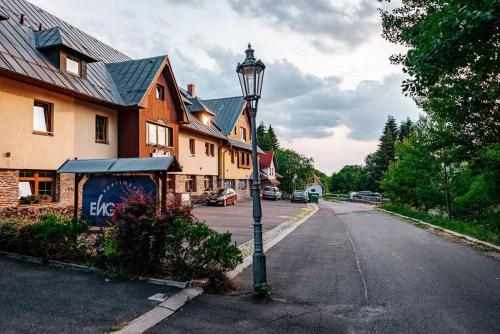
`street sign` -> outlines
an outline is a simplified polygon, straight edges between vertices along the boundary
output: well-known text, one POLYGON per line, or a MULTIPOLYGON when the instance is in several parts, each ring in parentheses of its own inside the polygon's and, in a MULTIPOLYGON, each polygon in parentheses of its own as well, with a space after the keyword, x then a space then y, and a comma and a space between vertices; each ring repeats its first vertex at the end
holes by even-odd
POLYGON ((122 203, 125 195, 131 191, 141 191, 148 194, 154 199, 156 199, 156 184, 149 176, 95 176, 89 179, 84 185, 83 189, 82 212, 84 216, 88 219, 90 225, 95 226, 106 227, 114 213, 116 204, 122 203))

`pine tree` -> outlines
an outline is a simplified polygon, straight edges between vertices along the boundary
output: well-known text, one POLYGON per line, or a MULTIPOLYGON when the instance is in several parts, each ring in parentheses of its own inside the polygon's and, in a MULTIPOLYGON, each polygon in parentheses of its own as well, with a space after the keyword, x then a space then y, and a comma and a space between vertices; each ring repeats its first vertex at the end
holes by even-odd
POLYGON ((368 157, 366 163, 366 170, 369 180, 368 184, 372 189, 369 190, 379 190, 379 183, 382 179, 389 166, 395 159, 395 143, 399 138, 399 134, 398 127, 395 120, 392 116, 389 116, 384 128, 382 136, 380 137, 377 151, 368 157))
POLYGON ((280 148, 279 141, 272 127, 272 125, 269 125, 267 133, 269 140, 271 144, 271 149, 275 151, 276 151, 280 148))
POLYGON ((408 118, 407 117, 406 121, 402 121, 400 124, 399 131, 399 141, 402 141, 409 136, 409 135, 412 131, 413 125, 412 121, 408 118))
POLYGON ((265 151, 268 151, 272 149, 272 145, 269 139, 268 132, 264 122, 261 122, 259 126, 258 126, 256 130, 257 142, 260 148, 265 151))

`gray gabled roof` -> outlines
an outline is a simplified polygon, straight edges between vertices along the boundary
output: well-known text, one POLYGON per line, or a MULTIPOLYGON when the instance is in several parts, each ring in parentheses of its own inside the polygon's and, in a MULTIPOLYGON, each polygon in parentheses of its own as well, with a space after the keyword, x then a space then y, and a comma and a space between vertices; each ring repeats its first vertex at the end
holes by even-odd
POLYGON ((142 98, 153 79, 153 73, 157 73, 158 65, 164 60, 166 56, 138 60, 134 60, 77 28, 24 0, 0 0, 0 11, 7 13, 10 19, 0 21, 0 68, 6 75, 11 74, 21 78, 28 78, 64 91, 73 92, 85 97, 117 105, 126 106, 138 103, 142 98), (85 79, 64 72, 51 62, 44 50, 58 46, 69 49, 86 57, 88 62, 85 79), (24 25, 20 23, 21 13, 25 16, 24 25), (42 30, 38 31, 41 23, 42 30))
POLYGON ((174 172, 182 170, 175 157, 171 156, 170 157, 138 158, 99 159, 67 160, 57 171, 57 173, 84 174, 111 174, 128 173, 151 172, 170 171, 174 172))
POLYGON ((246 102, 242 96, 236 97, 220 98, 218 99, 202 100, 205 105, 212 110, 215 114, 217 124, 221 127, 222 131, 225 135, 229 135, 233 129, 238 119, 242 112, 246 102))
POLYGON ((226 140, 227 139, 225 135, 213 124, 211 124, 208 126, 201 122, 190 112, 187 113, 189 122, 188 124, 183 124, 182 127, 188 129, 215 137, 226 140))
MULTIPOLYGON (((252 145, 248 143, 236 139, 230 138, 228 138, 230 145, 235 147, 247 150, 252 151, 252 145)), ((257 153, 262 154, 260 153, 265 153, 258 145, 257 147, 257 153)))
POLYGON ((193 98, 189 98, 189 101, 192 103, 188 105, 188 110, 192 113, 200 112, 204 112, 208 113, 212 115, 215 115, 199 98, 195 97, 193 98))
POLYGON ((165 56, 156 57, 136 60, 130 60, 122 62, 106 64, 106 67, 111 77, 122 100, 122 105, 133 105, 138 104, 146 93, 150 85, 160 70, 167 57, 165 56))

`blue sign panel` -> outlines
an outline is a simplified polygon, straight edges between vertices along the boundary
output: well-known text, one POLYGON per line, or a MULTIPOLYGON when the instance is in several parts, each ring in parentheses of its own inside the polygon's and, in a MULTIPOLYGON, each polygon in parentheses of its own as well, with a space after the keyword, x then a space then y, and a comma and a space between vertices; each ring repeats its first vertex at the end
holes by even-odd
POLYGON ((156 184, 152 179, 146 176, 96 176, 89 179, 84 185, 83 189, 82 212, 89 220, 89 224, 93 226, 98 226, 105 227, 110 220, 114 213, 116 204, 122 203, 125 195, 131 191, 140 191, 150 195, 154 199, 156 199, 156 184))

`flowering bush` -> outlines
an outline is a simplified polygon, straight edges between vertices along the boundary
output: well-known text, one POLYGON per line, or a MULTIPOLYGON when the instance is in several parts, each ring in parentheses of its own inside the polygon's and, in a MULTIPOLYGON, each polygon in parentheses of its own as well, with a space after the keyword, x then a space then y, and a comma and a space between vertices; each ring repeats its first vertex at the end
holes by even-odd
POLYGON ((142 273, 148 273, 154 271, 154 265, 158 264, 161 257, 161 250, 163 249, 165 229, 168 224, 168 219, 164 216, 156 214, 156 201, 150 196, 140 191, 133 191, 126 195, 122 204, 116 206, 114 215, 112 218, 111 227, 108 231, 105 237, 105 253, 110 260, 114 261, 116 265, 120 266, 128 273, 134 275, 142 273))

